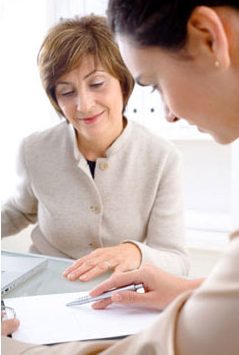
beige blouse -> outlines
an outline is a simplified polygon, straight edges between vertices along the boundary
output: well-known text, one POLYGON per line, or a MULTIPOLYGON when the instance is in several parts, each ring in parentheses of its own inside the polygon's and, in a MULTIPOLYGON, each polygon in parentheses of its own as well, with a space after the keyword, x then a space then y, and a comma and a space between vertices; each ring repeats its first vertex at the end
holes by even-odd
POLYGON ((21 145, 18 161, 18 181, 15 193, 2 207, 2 237, 17 233, 31 223, 35 224, 31 237, 34 250, 43 254, 76 259, 91 252, 97 248, 114 246, 128 240, 137 245, 142 252, 142 262, 151 262, 170 272, 181 275, 187 275, 189 268, 189 261, 185 246, 185 231, 183 217, 182 178, 182 162, 178 151, 173 144, 151 133, 144 127, 129 120, 124 131, 108 149, 104 158, 97 159, 94 180, 92 177, 87 162, 77 148, 73 127, 63 122, 47 130, 33 134, 26 138, 21 145))

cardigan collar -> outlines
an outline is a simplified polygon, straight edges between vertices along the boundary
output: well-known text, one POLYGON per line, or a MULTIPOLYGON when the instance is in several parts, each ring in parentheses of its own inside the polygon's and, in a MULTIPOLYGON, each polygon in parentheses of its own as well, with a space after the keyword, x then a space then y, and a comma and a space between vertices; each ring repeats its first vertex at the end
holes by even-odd
MULTIPOLYGON (((106 156, 107 158, 118 152, 121 149, 126 146, 130 136, 131 136, 132 126, 132 122, 125 118, 127 122, 126 126, 121 134, 106 151, 106 156)), ((78 147, 77 142, 75 130, 75 128, 70 123, 66 126, 68 126, 70 139, 73 147, 73 150, 74 158, 78 161, 83 158, 85 161, 85 158, 80 151, 78 147)))

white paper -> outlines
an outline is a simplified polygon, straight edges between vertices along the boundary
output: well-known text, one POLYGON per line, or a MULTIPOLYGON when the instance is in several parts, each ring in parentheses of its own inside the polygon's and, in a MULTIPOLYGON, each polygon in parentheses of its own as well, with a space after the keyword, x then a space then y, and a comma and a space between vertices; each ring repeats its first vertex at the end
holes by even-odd
POLYGON ((144 309, 133 306, 123 306, 114 304, 104 310, 95 310, 91 308, 91 304, 87 304, 68 308, 65 304, 89 293, 83 292, 77 293, 71 293, 36 296, 9 298, 4 300, 5 304, 14 308, 20 323, 20 328, 11 336, 15 339, 26 342, 36 344, 48 344, 61 342, 82 340, 99 339, 124 336, 136 333, 142 330, 153 323, 159 315, 158 311, 144 309))

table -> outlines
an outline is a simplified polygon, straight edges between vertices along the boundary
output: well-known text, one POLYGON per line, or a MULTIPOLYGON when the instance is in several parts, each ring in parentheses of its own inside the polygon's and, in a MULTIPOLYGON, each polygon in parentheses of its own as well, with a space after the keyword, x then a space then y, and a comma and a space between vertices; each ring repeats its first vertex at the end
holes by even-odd
POLYGON ((39 254, 27 253, 19 253, 11 251, 6 250, 2 250, 2 254, 29 257, 34 256, 47 259, 48 261, 47 266, 29 279, 24 282, 19 286, 2 297, 4 298, 40 295, 49 294, 66 293, 84 291, 88 291, 105 279, 110 276, 110 273, 107 273, 90 281, 86 282, 82 282, 78 280, 72 282, 68 280, 62 276, 63 271, 69 266, 71 265, 74 260, 48 256, 39 254))

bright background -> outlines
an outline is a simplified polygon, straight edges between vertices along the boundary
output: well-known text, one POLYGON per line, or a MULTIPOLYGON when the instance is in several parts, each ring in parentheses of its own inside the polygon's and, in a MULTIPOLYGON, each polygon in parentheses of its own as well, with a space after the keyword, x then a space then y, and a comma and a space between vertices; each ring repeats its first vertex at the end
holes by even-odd
MULTIPOLYGON (((0 58, 1 136, 1 201, 5 200, 13 190, 15 179, 15 163, 18 146, 23 137, 37 130, 43 130, 59 121, 58 117, 52 108, 41 86, 37 66, 37 53, 48 28, 61 18, 92 13, 99 14, 104 14, 108 1, 101 0, 0 0, 0 32, 1 54, 0 58)), ((188 230, 188 245, 199 250, 212 250, 221 251, 226 244, 226 234, 238 222, 239 210, 239 141, 231 145, 221 146, 215 143, 209 136, 201 134, 194 128, 181 121, 175 125, 166 123, 163 114, 162 105, 158 93, 151 94, 148 89, 136 87, 129 104, 128 111, 128 117, 137 121, 150 128, 155 132, 173 140, 182 153, 185 165, 185 196, 186 218, 188 230)))

